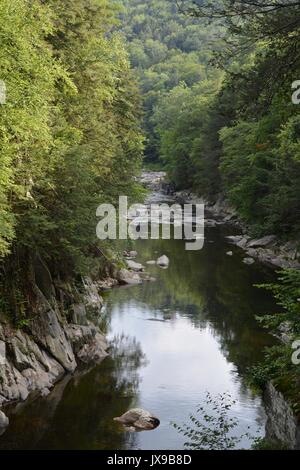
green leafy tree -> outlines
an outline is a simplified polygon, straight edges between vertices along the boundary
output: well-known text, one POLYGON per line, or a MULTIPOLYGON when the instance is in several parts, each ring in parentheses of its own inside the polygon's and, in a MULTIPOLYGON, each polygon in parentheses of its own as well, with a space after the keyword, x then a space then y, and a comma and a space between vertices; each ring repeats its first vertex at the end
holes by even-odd
POLYGON ((179 425, 173 423, 173 427, 180 433, 184 435, 187 439, 184 445, 187 449, 194 450, 232 450, 237 448, 242 441, 246 438, 253 440, 248 432, 236 435, 234 432, 240 424, 238 420, 232 416, 232 408, 236 403, 229 393, 218 394, 215 398, 208 391, 205 400, 205 405, 198 406, 196 415, 190 414, 190 424, 179 425))

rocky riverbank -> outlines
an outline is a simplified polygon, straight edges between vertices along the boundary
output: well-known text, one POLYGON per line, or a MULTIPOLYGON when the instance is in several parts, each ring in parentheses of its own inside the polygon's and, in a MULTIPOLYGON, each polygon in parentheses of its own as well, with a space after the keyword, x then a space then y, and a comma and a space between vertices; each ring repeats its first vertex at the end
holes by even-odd
MULTIPOLYGON (((76 283, 63 283, 53 280, 48 268, 41 258, 37 256, 33 266, 34 282, 32 287, 34 300, 31 310, 30 318, 21 322, 18 326, 14 326, 9 318, 0 312, 0 436, 10 424, 5 414, 5 406, 13 402, 24 401, 31 395, 48 395, 55 384, 64 377, 74 373, 80 366, 94 365, 102 361, 108 354, 109 346, 99 326, 102 314, 103 300, 101 293, 106 290, 117 286, 134 285, 155 280, 145 272, 145 268, 134 260, 137 256, 136 252, 124 252, 124 267, 110 266, 103 279, 94 279, 87 277, 76 283)), ((143 174, 142 182, 151 192, 152 198, 159 195, 166 175, 159 172, 151 175, 143 174)))
POLYGON ((242 223, 237 213, 228 203, 224 198, 220 197, 215 203, 211 203, 204 199, 195 195, 188 191, 175 192, 176 201, 183 203, 205 204, 206 212, 209 217, 206 221, 209 225, 222 223, 230 224, 240 231, 240 235, 233 235, 228 237, 228 241, 246 252, 248 260, 252 259, 275 266, 282 268, 293 268, 300 269, 300 247, 299 240, 291 240, 283 242, 276 236, 272 234, 261 238, 254 239, 249 236, 249 227, 242 223))
POLYGON ((40 259, 35 263, 36 271, 36 280, 33 286, 33 291, 35 299, 30 319, 24 321, 18 328, 14 327, 8 318, 0 313, 0 408, 0 425, 1 433, 7 427, 8 421, 5 416, 5 407, 8 403, 26 400, 32 394, 38 394, 47 395, 52 387, 65 375, 73 373, 78 366, 82 364, 99 363, 107 354, 108 344, 98 324, 103 302, 97 283, 90 278, 83 279, 80 287, 69 284, 59 284, 54 282, 45 264, 40 259))
POLYGON ((300 425, 298 417, 297 417, 281 392, 280 393, 270 381, 266 386, 264 392, 264 403, 267 417, 266 428, 266 440, 269 442, 282 443, 285 448, 296 450, 300 450, 300 425))
POLYGON ((114 269, 105 279, 97 280, 87 277, 77 284, 64 284, 55 282, 46 266, 40 258, 35 264, 36 272, 36 278, 33 288, 35 300, 32 306, 32 315, 28 320, 24 320, 18 328, 12 325, 11 320, 0 313, 0 436, 10 423, 5 415, 5 406, 13 402, 25 401, 32 395, 48 395, 55 384, 67 375, 73 374, 76 369, 81 366, 91 366, 100 363, 108 354, 109 346, 104 335, 99 326, 101 320, 103 303, 102 292, 115 286, 134 285, 153 280, 145 271, 144 267, 132 260, 137 254, 136 252, 124 253, 124 258, 128 268, 114 269))

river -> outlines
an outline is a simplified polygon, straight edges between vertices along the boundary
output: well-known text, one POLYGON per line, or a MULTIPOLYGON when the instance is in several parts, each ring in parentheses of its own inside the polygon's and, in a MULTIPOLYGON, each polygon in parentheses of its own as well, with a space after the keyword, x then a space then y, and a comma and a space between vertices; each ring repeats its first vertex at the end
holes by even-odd
MULTIPOLYGON (((188 422, 189 414, 194 413, 198 404, 205 405, 205 393, 210 392, 213 396, 227 391, 236 402, 230 413, 239 421, 235 434, 243 434, 249 431, 253 436, 264 435, 265 413, 260 395, 251 390, 247 384, 247 369, 261 358, 263 348, 275 341, 257 324, 255 314, 274 311, 275 306, 268 292, 255 288, 254 284, 274 280, 273 270, 257 263, 251 266, 244 265, 242 251, 228 244, 224 235, 233 233, 233 229, 224 225, 206 229, 204 249, 197 252, 187 252, 183 240, 145 240, 135 242, 134 248, 139 252, 138 261, 144 263, 165 253, 171 260, 168 270, 153 266, 146 269, 157 279, 138 286, 114 289, 105 295, 106 302, 102 322, 111 343, 111 354, 98 366, 90 370, 80 371, 62 380, 46 398, 37 397, 9 407, 7 411, 11 424, 7 431, 0 439, 0 449, 183 449, 185 438, 172 427, 171 422, 182 424, 188 422), (152 432, 127 433, 112 419, 132 407, 140 407, 150 410, 160 418, 162 424, 152 432), (227 256, 228 249, 233 251, 233 256, 227 256)), ((249 448, 252 443, 245 437, 238 447, 249 448)))

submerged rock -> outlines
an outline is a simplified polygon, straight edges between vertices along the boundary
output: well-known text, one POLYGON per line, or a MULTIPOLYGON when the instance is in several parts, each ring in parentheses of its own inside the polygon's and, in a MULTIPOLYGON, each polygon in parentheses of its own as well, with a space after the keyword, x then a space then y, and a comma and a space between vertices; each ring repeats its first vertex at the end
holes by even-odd
POLYGON ((255 260, 253 258, 247 257, 249 258, 244 258, 243 263, 247 265, 251 265, 255 263, 255 260))
POLYGON ((114 420, 124 425, 126 430, 135 432, 142 431, 147 431, 152 430, 156 428, 160 425, 160 420, 155 416, 149 412, 142 409, 137 408, 128 411, 121 416, 114 418, 114 420))
POLYGON ((232 251, 228 251, 226 254, 227 256, 231 256, 232 257, 233 256, 233 252, 232 251))

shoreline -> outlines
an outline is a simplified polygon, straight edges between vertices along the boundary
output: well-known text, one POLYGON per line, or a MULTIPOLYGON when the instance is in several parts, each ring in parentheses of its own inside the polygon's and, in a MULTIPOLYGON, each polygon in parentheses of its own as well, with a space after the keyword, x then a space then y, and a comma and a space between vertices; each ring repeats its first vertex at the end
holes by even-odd
POLYGON ((249 234, 249 229, 241 220, 234 209, 229 205, 227 201, 220 197, 215 203, 211 203, 189 191, 174 192, 175 200, 182 204, 192 203, 195 204, 205 204, 206 211, 217 219, 208 220, 208 224, 227 224, 239 229, 241 233, 237 235, 228 236, 227 239, 230 243, 245 251, 247 256, 265 264, 284 269, 291 268, 296 269, 300 269, 300 249, 298 240, 291 240, 283 242, 275 235, 271 234, 258 238, 252 238, 249 234))

